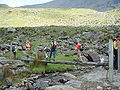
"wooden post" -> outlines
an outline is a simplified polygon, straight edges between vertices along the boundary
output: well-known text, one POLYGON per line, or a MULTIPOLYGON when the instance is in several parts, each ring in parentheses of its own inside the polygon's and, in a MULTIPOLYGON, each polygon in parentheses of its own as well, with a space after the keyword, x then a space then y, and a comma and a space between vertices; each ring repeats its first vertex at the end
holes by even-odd
POLYGON ((120 40, 118 43, 118 71, 120 74, 120 40))
POLYGON ((109 70, 108 77, 109 81, 113 81, 113 40, 109 40, 109 70))

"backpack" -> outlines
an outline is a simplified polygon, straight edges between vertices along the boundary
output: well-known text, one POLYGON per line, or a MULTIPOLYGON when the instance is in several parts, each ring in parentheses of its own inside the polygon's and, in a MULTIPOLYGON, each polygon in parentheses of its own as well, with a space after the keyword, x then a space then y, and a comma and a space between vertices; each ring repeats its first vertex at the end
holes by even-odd
POLYGON ((54 44, 53 43, 52 48, 56 48, 56 45, 54 44))
POLYGON ((12 46, 12 52, 15 52, 16 51, 16 47, 14 46, 12 46))
POLYGON ((52 42, 52 48, 56 48, 56 43, 52 42))

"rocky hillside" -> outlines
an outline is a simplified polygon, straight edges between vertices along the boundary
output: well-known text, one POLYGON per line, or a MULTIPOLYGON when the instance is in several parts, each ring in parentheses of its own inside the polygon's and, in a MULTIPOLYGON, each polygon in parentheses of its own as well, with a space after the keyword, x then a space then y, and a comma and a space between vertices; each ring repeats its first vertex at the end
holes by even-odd
POLYGON ((30 5, 22 6, 22 8, 85 8, 92 9, 100 11, 105 11, 113 9, 120 8, 120 0, 53 0, 53 1, 43 4, 30 5))
POLYGON ((88 9, 55 9, 52 8, 38 9, 16 8, 0 8, 0 27, 32 27, 45 26, 49 26, 53 25, 58 26, 96 26, 113 25, 118 25, 120 24, 119 19, 120 19, 119 15, 120 11, 119 9, 111 10, 113 11, 103 12, 99 12, 94 10, 88 9))
POLYGON ((120 26, 113 26, 95 27, 63 27, 52 26, 48 27, 39 27, 29 28, 25 27, 21 28, 14 28, 16 29, 10 28, 1 28, 0 31, 0 43, 1 45, 5 44, 5 45, 7 44, 8 46, 11 45, 11 42, 16 42, 21 48, 21 45, 24 45, 28 39, 30 41, 32 45, 33 53, 33 55, 37 47, 43 47, 49 44, 53 39, 57 40, 58 43, 60 47, 59 48, 60 51, 65 51, 67 53, 72 52, 70 51, 74 50, 74 47, 76 39, 80 39, 84 45, 86 45, 88 50, 93 49, 95 50, 96 49, 98 53, 102 53, 103 54, 108 55, 107 51, 108 47, 107 45, 109 40, 120 34, 120 26), (66 45, 67 44, 69 45, 66 45))
POLYGON ((7 7, 8 9, 9 6, 5 4, 0 4, 0 8, 6 8, 7 7))
MULTIPOLYGON (((119 90, 118 87, 110 87, 119 85, 119 81, 120 79, 116 78, 116 80, 114 84, 110 84, 110 83, 106 84, 106 71, 103 72, 103 70, 97 71, 93 70, 94 72, 88 74, 94 67, 88 67, 74 66, 76 68, 77 68, 81 71, 79 71, 75 69, 78 74, 79 77, 77 78, 70 74, 63 74, 61 75, 58 73, 48 75, 47 73, 52 72, 67 70, 70 70, 73 66, 59 65, 58 63, 57 65, 49 64, 45 67, 40 64, 31 62, 27 64, 28 63, 23 63, 20 61, 21 59, 26 57, 25 54, 25 44, 28 39, 31 43, 30 59, 35 59, 36 54, 36 50, 41 50, 45 46, 49 46, 50 42, 54 39, 56 40, 58 44, 57 49, 57 55, 55 59, 57 61, 75 61, 86 62, 89 56, 91 61, 93 59, 94 60, 99 58, 99 59, 103 58, 104 60, 108 60, 108 43, 109 39, 113 39, 115 36, 120 35, 120 26, 115 25, 117 26, 105 26, 101 27, 97 26, 93 27, 89 26, 89 27, 85 26, 84 28, 83 26, 77 27, 64 27, 52 26, 46 27, 48 26, 38 27, 27 27, 7 28, 0 28, 0 61, 4 63, 0 63, 0 67, 4 66, 3 70, 5 74, 4 75, 6 81, 4 81, 0 82, 0 90, 13 90, 11 89, 25 90, 29 89, 30 90, 36 90, 36 88, 41 90, 47 87, 49 89, 44 89, 45 90, 51 90, 49 86, 51 86, 57 90, 60 90, 57 88, 63 88, 62 86, 55 88, 57 87, 53 85, 71 85, 69 87, 64 86, 64 90, 68 90, 65 88, 73 88, 71 86, 75 86, 73 87, 78 89, 76 90, 82 90, 86 89, 90 90, 94 88, 94 90, 98 90, 95 88, 104 88, 107 90, 106 88, 110 88, 112 90, 119 90), (74 46, 75 48, 75 43, 76 39, 80 39, 82 44, 84 45, 82 53, 83 58, 81 59, 77 59, 77 55, 74 46), (15 43, 18 49, 17 52, 17 58, 18 60, 6 60, 6 57, 8 59, 12 59, 13 54, 10 51, 11 43, 15 42, 13 43, 15 43), (69 79, 65 77, 66 75, 70 77, 72 76, 74 78, 70 79, 69 79), (48 76, 48 77, 43 78, 43 75, 48 76), (70 80, 74 80, 75 77, 75 82, 70 80), (3 86, 5 82, 6 82, 5 86, 3 86), (45 73, 43 74, 38 74, 40 73, 45 73), (88 81, 90 80, 95 80, 93 81, 88 81), (98 75, 99 73, 99 77, 98 79, 98 75), (101 81, 102 79, 102 82, 98 82, 101 81), (30 78, 25 78, 28 77, 30 78)), ((0 80, 2 77, 1 73, 0 73, 0 80)), ((116 75, 119 77, 120 75, 116 75)))

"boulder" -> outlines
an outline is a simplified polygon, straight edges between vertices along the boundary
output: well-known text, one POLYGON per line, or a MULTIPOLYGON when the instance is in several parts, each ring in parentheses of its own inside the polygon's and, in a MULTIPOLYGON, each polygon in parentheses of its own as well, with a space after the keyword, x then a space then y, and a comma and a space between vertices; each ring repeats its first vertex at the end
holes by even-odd
POLYGON ((19 66, 25 65, 24 64, 22 61, 18 60, 10 60, 4 59, 6 60, 2 59, 1 58, 0 62, 2 65, 9 64, 11 65, 16 64, 19 66))
POLYGON ((70 49, 66 48, 61 48, 62 51, 68 51, 70 49))
MULTIPOLYGON (((8 86, 12 86, 13 84, 13 80, 10 78, 6 78, 6 81, 8 86)), ((11 88, 10 90, 12 90, 11 88)))
POLYGON ((0 60, 6 60, 6 58, 4 57, 0 57, 0 60))
POLYGON ((65 84, 65 85, 69 85, 75 88, 80 88, 82 81, 72 80, 71 80, 66 83, 65 84))
POLYGON ((16 31, 16 29, 11 27, 10 27, 7 29, 8 33, 12 33, 16 31))
POLYGON ((21 46, 17 46, 18 51, 19 50, 23 50, 23 47, 21 46))
POLYGON ((21 67, 17 68, 17 69, 15 74, 26 73, 27 74, 31 72, 26 68, 24 67, 21 67))
POLYGON ((66 85, 56 85, 54 86, 48 87, 44 90, 76 90, 76 89, 70 86, 66 85))
POLYGON ((66 37, 59 37, 60 40, 68 40, 69 38, 69 36, 64 36, 66 37))
POLYGON ((45 79, 40 79, 42 80, 37 80, 36 83, 35 87, 38 88, 42 88, 49 87, 49 80, 45 79))
POLYGON ((94 36, 95 35, 91 32, 84 32, 83 35, 84 36, 88 38, 90 38, 94 36))
POLYGON ((61 75, 60 76, 56 76, 52 77, 52 80, 56 86, 56 84, 59 85, 57 84, 62 84, 63 82, 63 84, 67 82, 69 80, 67 78, 61 75))
POLYGON ((77 78, 77 77, 69 73, 63 73, 65 74, 61 74, 69 80, 76 80, 77 78))
POLYGON ((83 54, 88 60, 89 61, 96 62, 100 62, 100 58, 98 53, 94 51, 86 51, 88 52, 83 52, 83 54))

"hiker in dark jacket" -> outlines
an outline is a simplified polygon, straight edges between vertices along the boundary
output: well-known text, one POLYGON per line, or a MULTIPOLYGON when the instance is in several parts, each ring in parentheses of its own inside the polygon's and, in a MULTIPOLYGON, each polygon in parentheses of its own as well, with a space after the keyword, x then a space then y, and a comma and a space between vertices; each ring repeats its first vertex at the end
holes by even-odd
POLYGON ((56 55, 56 45, 57 47, 56 41, 52 41, 51 46, 50 54, 50 58, 51 58, 53 54, 54 59, 56 55))
POLYGON ((17 49, 16 45, 14 44, 13 43, 12 47, 13 59, 15 60, 16 59, 17 49))
POLYGON ((118 70, 118 42, 120 42, 120 36, 117 36, 113 43, 114 45, 114 69, 117 70, 118 70))

